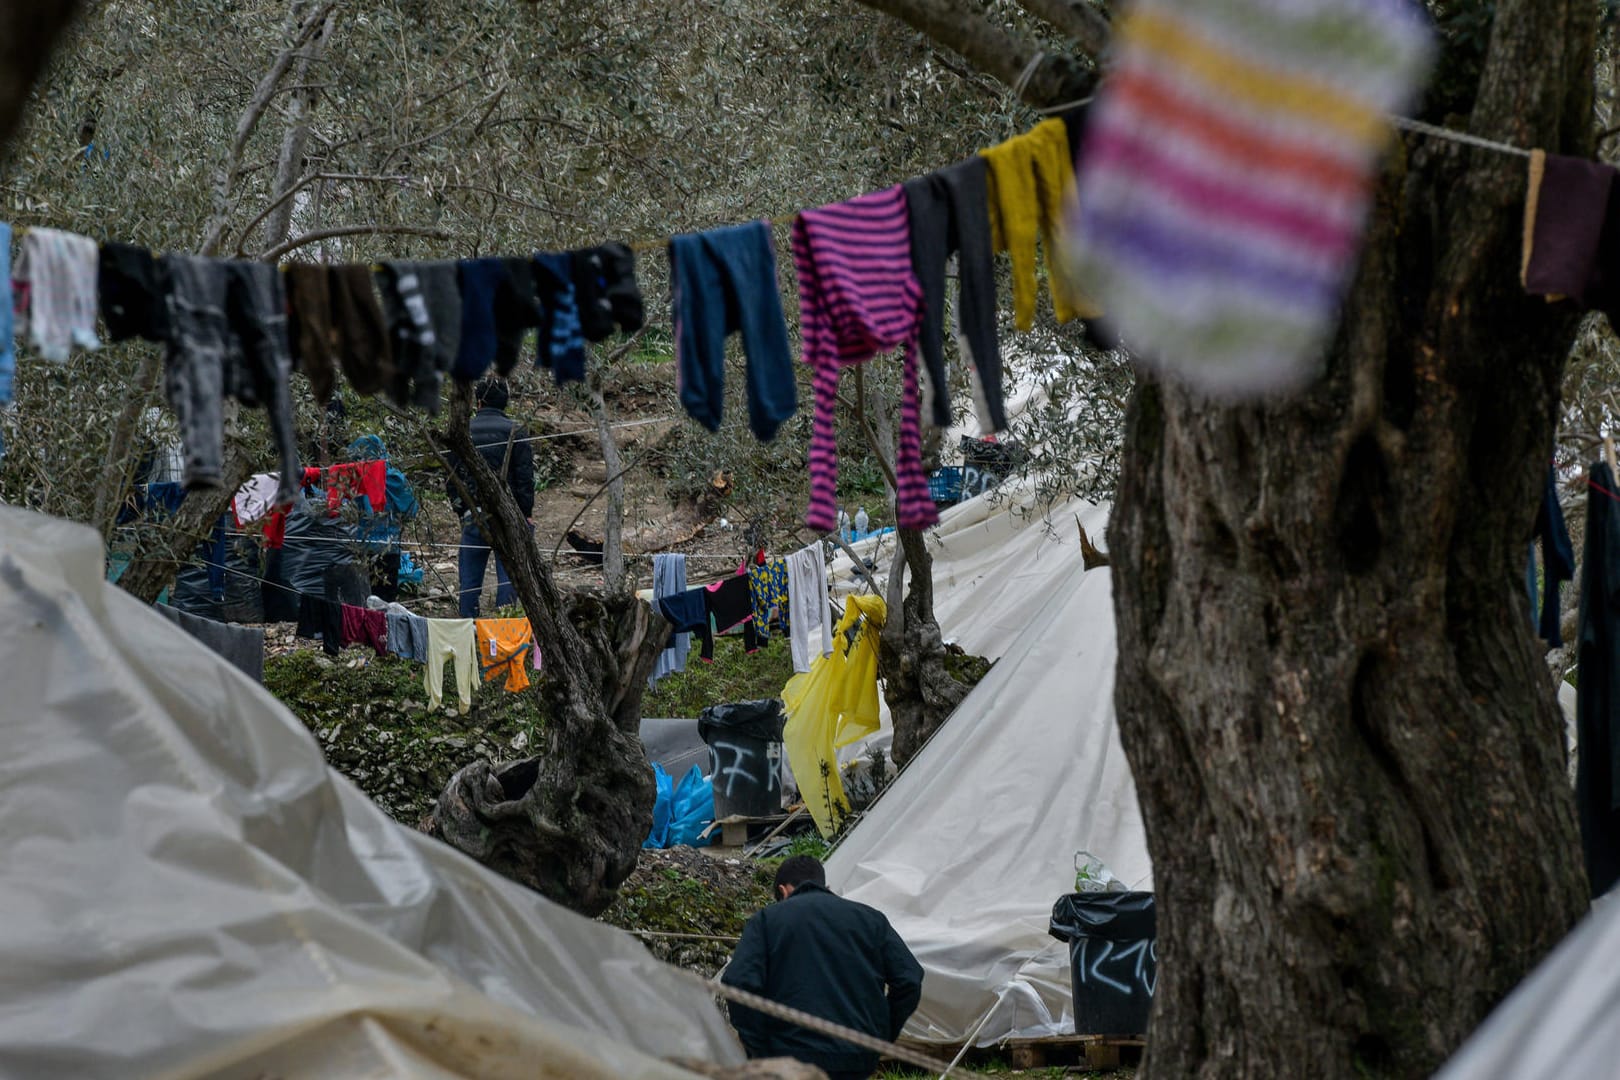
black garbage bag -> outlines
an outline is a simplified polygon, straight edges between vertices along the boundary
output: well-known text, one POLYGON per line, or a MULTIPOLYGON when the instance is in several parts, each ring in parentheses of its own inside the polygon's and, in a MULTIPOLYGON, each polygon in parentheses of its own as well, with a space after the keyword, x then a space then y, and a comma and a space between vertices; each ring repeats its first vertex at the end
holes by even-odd
POLYGON ((698 726, 699 735, 705 743, 713 743, 715 736, 732 737, 740 736, 766 742, 780 742, 786 720, 782 702, 776 698, 710 706, 701 711, 698 726))
POLYGON ((1069 942, 1081 937, 1114 941, 1134 941, 1153 938, 1157 935, 1153 892, 1114 892, 1075 893, 1063 896, 1055 903, 1049 924, 1049 934, 1060 941, 1069 942))
POLYGON ((1152 892, 1118 892, 1114 893, 1077 893, 1064 896, 1055 903, 1049 927, 1050 936, 1069 943, 1075 1034, 1136 1037, 1146 1032, 1157 975, 1156 918, 1152 892))

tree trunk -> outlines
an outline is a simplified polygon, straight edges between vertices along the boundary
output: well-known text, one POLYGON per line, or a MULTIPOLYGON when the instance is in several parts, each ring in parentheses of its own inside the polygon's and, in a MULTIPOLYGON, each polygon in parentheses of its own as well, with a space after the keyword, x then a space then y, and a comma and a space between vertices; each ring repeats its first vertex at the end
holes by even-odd
POLYGON ((75 0, 3 0, 0 4, 0 146, 7 146, 16 131, 33 88, 60 37, 76 16, 80 4, 75 0))
POLYGON ((625 508, 624 466, 608 415, 602 390, 600 372, 591 375, 587 396, 593 420, 596 424, 605 468, 608 502, 603 533, 603 570, 604 588, 610 596, 626 590, 625 561, 623 547, 623 527, 625 508))
MULTIPOLYGON (((1130 407, 1122 478, 1110 534, 1119 643, 1115 704, 1145 818, 1158 896, 1160 973, 1144 1077, 1308 1076, 1326 1078, 1427 1076, 1567 929, 1588 904, 1571 797, 1564 775, 1562 723, 1524 610, 1524 553, 1551 445, 1572 317, 1524 294, 1516 280, 1525 182, 1523 160, 1418 138, 1396 147, 1325 377, 1304 396, 1266 407, 1218 408, 1172 385, 1144 378, 1130 407)), ((1467 128, 1487 137, 1581 153, 1590 147, 1594 6, 1584 0, 1500 0, 1467 128)))
POLYGON ((933 610, 932 561, 923 532, 905 529, 896 531, 910 581, 897 619, 892 607, 879 642, 879 662, 893 727, 891 756, 897 766, 904 766, 951 714, 972 687, 956 679, 948 670, 941 631, 933 610))
POLYGON ((480 498, 479 528, 504 565, 533 628, 545 667, 533 690, 547 719, 545 746, 537 757, 500 765, 481 760, 458 772, 442 794, 433 823, 438 834, 463 851, 564 905, 593 916, 608 907, 618 887, 635 867, 641 843, 650 828, 655 786, 639 738, 641 697, 666 635, 666 624, 634 595, 574 594, 564 600, 509 489, 477 454, 470 437, 471 394, 460 382, 453 388, 446 443, 472 473, 480 498))

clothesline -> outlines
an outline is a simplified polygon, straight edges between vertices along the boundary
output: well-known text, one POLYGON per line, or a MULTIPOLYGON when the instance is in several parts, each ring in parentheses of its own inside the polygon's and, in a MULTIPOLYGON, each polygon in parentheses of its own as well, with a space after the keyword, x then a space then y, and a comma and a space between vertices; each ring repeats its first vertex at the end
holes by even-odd
POLYGON ((1416 133, 1509 155, 1528 158, 1531 152, 1527 149, 1502 142, 1490 140, 1468 133, 1442 127, 1411 118, 1392 115, 1391 121, 1396 127, 1416 133))
MULTIPOLYGON (((424 548, 444 550, 459 550, 463 549, 488 550, 488 545, 470 545, 433 541, 409 541, 401 539, 387 542, 408 548, 424 548)), ((660 554, 682 554, 689 559, 713 559, 737 562, 743 557, 734 554, 669 552, 645 553, 625 552, 622 557, 643 559, 654 558, 660 554)), ((310 536, 310 537, 288 537, 291 543, 326 543, 353 547, 369 545, 382 542, 347 538, 310 536)), ((245 538, 257 538, 259 534, 245 530, 226 530, 226 536, 245 538)), ((565 552, 556 552, 558 556, 594 555, 594 552, 579 552, 571 550, 565 552)), ((541 551, 542 555, 551 556, 551 552, 541 551)))

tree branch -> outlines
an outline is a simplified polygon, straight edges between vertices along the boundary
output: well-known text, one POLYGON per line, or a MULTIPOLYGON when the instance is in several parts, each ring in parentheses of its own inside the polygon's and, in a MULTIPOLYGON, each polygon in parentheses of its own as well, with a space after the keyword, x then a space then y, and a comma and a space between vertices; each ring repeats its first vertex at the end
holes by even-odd
POLYGON ((1101 57, 1110 37, 1110 26, 1106 17, 1088 0, 1016 0, 1018 6, 1028 13, 1048 23, 1076 45, 1081 52, 1095 61, 1101 57))
MULTIPOLYGON (((278 208, 313 183, 328 181, 394 183, 409 186, 413 178, 403 175, 384 175, 337 173, 317 173, 306 176, 287 188, 242 229, 236 249, 236 257, 241 258, 246 256, 244 245, 249 234, 278 208)), ((280 243, 279 239, 270 243, 280 243)), ((286 238, 283 232, 281 240, 286 238)))
POLYGON ((1001 28, 967 6, 947 0, 859 0, 864 5, 899 19, 937 43, 961 55, 971 66, 994 77, 1008 87, 1018 88, 1021 101, 1038 108, 1083 98, 1091 93, 1097 82, 1097 72, 1069 56, 1044 52, 1034 41, 1001 28))
POLYGON ((357 235, 413 235, 439 239, 451 239, 453 234, 445 230, 420 226, 402 225, 371 225, 343 226, 315 230, 293 238, 256 256, 259 261, 274 261, 303 246, 338 237, 357 235))

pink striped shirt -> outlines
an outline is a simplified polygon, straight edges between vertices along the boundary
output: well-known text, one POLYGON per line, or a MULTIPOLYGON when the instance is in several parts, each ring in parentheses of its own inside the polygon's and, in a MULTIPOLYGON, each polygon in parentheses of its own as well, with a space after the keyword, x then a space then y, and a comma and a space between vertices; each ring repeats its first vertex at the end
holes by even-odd
POLYGON ((900 527, 921 529, 938 521, 920 460, 919 393, 916 347, 922 322, 923 294, 911 267, 908 209, 901 185, 846 201, 800 213, 793 226, 792 247, 799 280, 803 361, 812 366, 815 400, 809 462, 812 492, 805 522, 821 532, 836 529, 837 454, 834 421, 838 377, 842 368, 867 361, 879 352, 903 347, 903 387, 897 470, 897 516, 900 527))

